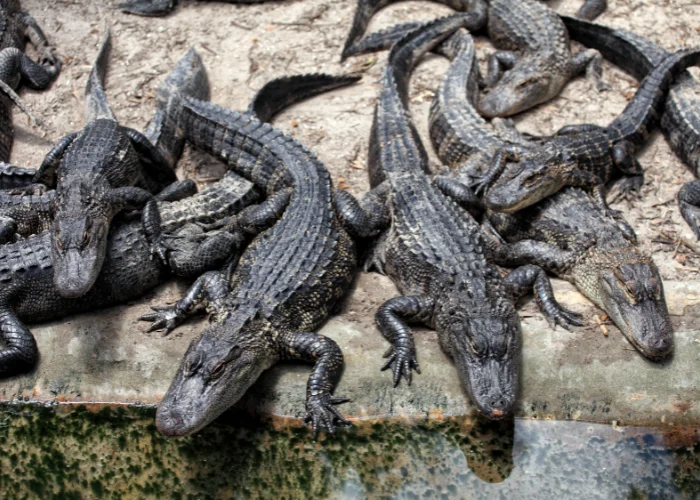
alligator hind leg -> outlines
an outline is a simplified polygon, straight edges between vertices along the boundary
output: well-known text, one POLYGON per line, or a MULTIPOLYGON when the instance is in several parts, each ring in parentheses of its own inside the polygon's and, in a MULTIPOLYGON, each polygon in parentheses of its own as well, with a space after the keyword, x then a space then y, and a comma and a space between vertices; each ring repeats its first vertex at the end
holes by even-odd
POLYGON ((376 322, 381 333, 392 345, 383 356, 387 359, 381 369, 382 371, 392 367, 394 388, 398 385, 403 376, 410 386, 412 378, 411 370, 421 373, 416 356, 413 334, 407 322, 411 322, 427 324, 432 317, 434 306, 434 299, 424 296, 402 296, 388 300, 378 310, 375 316, 376 322))
POLYGON ((324 428, 329 432, 334 432, 336 423, 344 425, 350 424, 338 411, 334 405, 340 404, 351 401, 347 398, 339 397, 333 397, 332 393, 339 380, 343 365, 343 355, 337 343, 329 338, 314 332, 292 332, 284 334, 280 337, 285 359, 294 359, 314 363, 313 371, 308 380, 306 394, 306 415, 304 421, 311 424, 314 436, 320 428, 324 428))
POLYGON ((491 88, 501 79, 503 72, 513 68, 521 57, 517 53, 510 51, 498 51, 489 56, 487 74, 485 81, 487 88, 491 88))
POLYGON ((390 211, 387 201, 390 188, 389 182, 385 181, 367 193, 360 203, 352 194, 337 188, 334 197, 334 205, 344 226, 350 234, 358 238, 367 238, 375 236, 390 225, 390 211))
POLYGON ((239 251, 243 248, 245 240, 241 235, 233 234, 223 231, 212 234, 204 231, 198 224, 188 224, 171 235, 165 235, 163 244, 168 250, 166 263, 175 275, 185 277, 197 276, 209 270, 219 268, 227 262, 233 261, 235 266, 240 256, 239 251))
POLYGON ((700 181, 696 180, 687 183, 683 185, 678 194, 679 207, 682 215, 693 231, 697 239, 700 240, 700 181))
POLYGON ((572 63, 574 67, 573 73, 577 74, 585 72, 587 79, 595 86, 597 90, 601 91, 610 89, 610 85, 602 77, 602 67, 603 57, 596 49, 587 49, 575 55, 572 59, 572 63))
POLYGON ((163 16, 173 11, 175 7, 176 1, 174 0, 132 0, 117 5, 117 8, 126 13, 144 16, 163 16))
POLYGON ((524 295, 533 289, 537 303, 552 328, 558 324, 569 331, 571 325, 583 326, 582 315, 578 313, 571 311, 559 304, 554 296, 549 278, 541 267, 533 265, 525 265, 514 270, 507 275, 504 280, 510 288, 512 296, 516 299, 524 295))
POLYGON ((273 194, 260 204, 250 206, 241 211, 237 217, 237 224, 240 229, 251 235, 256 235, 270 228, 281 218, 284 213, 293 193, 293 188, 285 188, 273 194))
POLYGON ((6 346, 0 350, 0 376, 5 377, 27 372, 33 368, 38 359, 38 350, 36 342, 32 334, 10 309, 2 308, 0 311, 0 337, 6 346))
POLYGON ((220 307, 222 302, 228 294, 229 290, 228 283, 223 273, 219 271, 211 271, 205 273, 198 278, 181 299, 174 304, 167 306, 152 306, 154 312, 145 314, 140 317, 139 321, 148 321, 152 323, 146 331, 151 332, 162 328, 164 336, 181 324, 186 318, 191 316, 198 311, 205 308, 209 311, 216 312, 220 307))

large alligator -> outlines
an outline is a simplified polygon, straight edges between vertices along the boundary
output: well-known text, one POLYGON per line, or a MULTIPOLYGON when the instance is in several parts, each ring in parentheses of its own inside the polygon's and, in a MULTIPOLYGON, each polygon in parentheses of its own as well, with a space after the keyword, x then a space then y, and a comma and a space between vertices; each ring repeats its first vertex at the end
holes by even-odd
MULTIPOLYGON (((194 49, 190 49, 183 57, 157 90, 157 106, 156 111, 146 130, 145 135, 167 162, 170 168, 174 169, 177 161, 181 156, 184 144, 183 134, 178 124, 185 97, 189 96, 202 99, 209 98, 209 86, 205 69, 199 56, 194 49)), ((32 169, 25 169, 4 164, 0 170, 0 187, 6 191, 0 191, 0 244, 20 237, 24 238, 50 229, 53 223, 56 206, 56 192, 37 189, 44 185, 31 184, 37 173, 32 169)), ((146 221, 149 217, 155 217, 152 204, 146 204, 146 221)), ((156 221, 150 221, 149 225, 153 228, 153 239, 157 240, 156 221)))
POLYGON ((0 376, 10 376, 31 370, 36 363, 38 352, 35 339, 22 321, 41 322, 124 302, 137 298, 158 285, 174 273, 183 276, 195 276, 224 264, 242 244, 241 235, 220 231, 204 232, 199 224, 183 222, 183 213, 191 213, 195 222, 220 211, 221 200, 226 200, 227 210, 232 212, 250 204, 256 195, 252 184, 242 179, 229 178, 200 193, 178 202, 164 203, 160 206, 160 216, 169 230, 167 264, 152 258, 152 250, 140 220, 118 224, 111 228, 108 238, 106 255, 102 269, 94 285, 85 295, 78 298, 64 298, 58 293, 53 281, 53 271, 50 234, 45 232, 16 243, 0 246, 0 338, 5 345, 0 351, 0 376))
POLYGON ((66 297, 78 297, 88 291, 97 278, 105 256, 109 225, 116 214, 125 208, 140 208, 160 189, 175 180, 174 172, 156 148, 141 133, 118 124, 107 102, 103 87, 103 82, 111 45, 107 28, 104 39, 86 86, 86 126, 79 132, 74 132, 61 139, 48 154, 36 175, 36 181, 51 185, 56 186, 51 234, 54 277, 57 292, 66 297))
MULTIPOLYGON (((498 263, 511 266, 533 264, 572 282, 590 299, 605 311, 634 346, 647 357, 657 359, 666 356, 672 348, 672 328, 665 301, 660 274, 649 254, 638 245, 633 231, 624 220, 615 221, 606 216, 589 195, 577 188, 568 188, 533 206, 511 215, 493 212, 488 213, 489 220, 509 244, 497 244, 491 256, 498 263)), ((528 144, 511 129, 505 129, 508 133, 504 138, 479 115, 473 103, 478 94, 474 79, 476 56, 473 40, 467 32, 459 31, 443 44, 442 51, 453 60, 431 107, 431 133, 438 151, 454 151, 458 161, 450 162, 451 175, 465 184, 469 183, 488 167, 491 158, 497 150, 513 150, 515 144, 528 144), (435 123, 441 124, 442 133, 434 134, 435 123), (456 132, 454 137, 443 130, 456 132)))
MULTIPOLYGON (((645 38, 622 29, 615 29, 563 16, 562 17, 573 39, 600 51, 603 56, 627 72, 641 80, 670 53, 645 38)), ((675 153, 681 158, 696 176, 700 178, 700 85, 687 70, 680 75, 669 91, 660 125, 661 129, 675 153)), ((698 238, 700 238, 700 181, 692 181, 684 185, 678 193, 681 214, 691 227, 698 238)))
POLYGON ((48 88, 60 72, 61 62, 55 55, 45 35, 33 17, 21 8, 19 0, 0 0, 0 161, 5 162, 9 161, 14 138, 11 111, 13 103, 26 111, 14 90, 22 80, 31 88, 41 90, 48 88), (25 45, 28 38, 40 57, 38 64, 24 54, 25 45))
MULTIPOLYGON (((547 101, 558 95, 565 84, 574 76, 585 70, 588 76, 598 81, 600 89, 606 85, 599 80, 601 69, 601 55, 595 50, 587 50, 573 56, 571 52, 568 35, 563 23, 557 14, 537 0, 491 0, 487 8, 483 0, 465 0, 457 2, 442 2, 456 9, 474 13, 476 21, 467 28, 472 31, 480 28, 486 19, 490 39, 499 50, 491 56, 486 81, 488 92, 480 101, 480 112, 488 117, 513 115, 547 101)), ((420 23, 406 23, 370 36, 371 40, 360 40, 372 14, 390 1, 360 0, 352 27, 343 52, 343 58, 368 52, 373 44, 376 51, 378 37, 382 38, 385 47, 398 41, 401 37, 417 27, 420 23)))
MULTIPOLYGON (((393 47, 381 80, 382 84, 370 137, 369 165, 373 183, 383 181, 375 190, 384 188, 385 196, 374 199, 389 205, 390 211, 377 206, 366 215, 391 212, 391 219, 377 220, 375 230, 391 224, 375 251, 374 261, 396 284, 402 295, 383 304, 376 313, 376 320, 381 332, 391 344, 383 370, 392 367, 394 386, 403 378, 410 384, 412 370, 420 371, 413 336, 407 322, 422 323, 436 330, 442 347, 454 360, 463 383, 479 412, 492 419, 500 419, 512 414, 518 383, 518 360, 521 339, 520 322, 514 305, 516 300, 534 287, 538 303, 549 321, 564 326, 579 324, 578 315, 563 308, 554 299, 549 281, 544 271, 536 266, 523 266, 504 277, 487 259, 485 242, 479 225, 457 202, 474 207, 467 191, 443 176, 434 185, 426 174, 424 152, 407 110, 408 81, 411 70, 419 58, 468 21, 468 14, 439 19, 414 32, 393 47)), ((348 197, 339 200, 347 202, 346 212, 353 208, 348 197)))
MULTIPOLYGON (((296 90, 262 90, 249 108, 251 112, 242 114, 189 98, 185 109, 183 126, 188 142, 215 155, 267 193, 268 199, 260 205, 246 210, 233 220, 232 226, 255 237, 236 265, 202 275, 182 299, 172 306, 161 307, 142 319, 152 322, 151 329, 165 328, 166 334, 203 305, 210 314, 210 323, 191 344, 169 389, 158 408, 156 423, 159 430, 170 437, 196 433, 236 402, 265 370, 281 360, 292 359, 315 363, 307 385, 306 418, 316 433, 321 427, 333 432, 336 423, 347 423, 334 406, 347 400, 331 396, 342 370, 342 353, 334 341, 314 332, 328 316, 334 305, 348 290, 356 266, 355 243, 346 231, 334 206, 334 193, 329 172, 312 152, 293 139, 255 117, 253 113, 270 114, 270 109, 291 102, 289 96, 297 92, 309 96, 303 77, 277 81, 296 90)), ((317 75, 316 83, 327 89, 335 87, 325 77, 317 75)), ((344 84, 358 79, 351 76, 344 84)))
POLYGON ((700 50, 683 50, 665 58, 644 80, 632 99, 621 114, 606 127, 589 124, 572 125, 562 128, 554 138, 544 138, 540 146, 524 153, 500 155, 480 182, 481 187, 490 187, 486 197, 486 204, 493 210, 511 213, 531 205, 553 194, 566 186, 594 188, 598 203, 608 212, 604 191, 604 184, 621 173, 627 176, 621 183, 620 189, 625 198, 639 192, 643 183, 643 169, 635 157, 635 149, 642 144, 659 121, 667 92, 675 77, 687 67, 700 63, 700 50))

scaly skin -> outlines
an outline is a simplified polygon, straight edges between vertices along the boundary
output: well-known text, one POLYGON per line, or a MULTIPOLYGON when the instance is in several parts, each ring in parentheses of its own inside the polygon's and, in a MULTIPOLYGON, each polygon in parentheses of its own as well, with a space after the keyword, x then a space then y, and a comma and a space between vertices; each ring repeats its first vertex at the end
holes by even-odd
POLYGON ((34 19, 26 12, 21 10, 20 2, 16 0, 1 0, 0 5, 0 81, 3 85, 0 89, 0 161, 5 162, 9 161, 13 142, 13 133, 11 109, 13 104, 21 104, 13 90, 23 81, 31 88, 38 90, 46 90, 60 73, 61 63, 53 54, 53 48, 49 46, 46 37, 34 19), (25 43, 28 38, 39 54, 40 62, 36 63, 24 55, 25 43))
MULTIPOLYGON (((604 57, 639 79, 643 79, 653 68, 669 55, 667 51, 641 36, 619 29, 615 29, 562 16, 573 39, 600 51, 604 57)), ((660 125, 661 129, 675 153, 686 163, 696 177, 700 177, 700 102, 698 84, 689 72, 685 71, 678 78, 669 91, 660 125)), ((678 196, 681 213, 696 235, 700 240, 700 181, 692 181, 682 186, 678 196)))
MULTIPOLYGON (((391 223, 376 252, 375 261, 397 285, 403 296, 389 300, 378 309, 376 319, 379 329, 391 344, 383 370, 392 367, 395 386, 403 376, 410 385, 412 369, 419 372, 416 349, 408 322, 420 322, 436 330, 442 347, 454 360, 463 383, 479 412, 491 419, 502 419, 512 414, 518 382, 517 363, 521 339, 520 324, 514 301, 534 286, 537 299, 550 321, 565 325, 578 322, 576 315, 564 309, 554 300, 549 282, 543 271, 535 266, 524 266, 503 278, 497 269, 486 261, 484 240, 479 224, 448 195, 450 185, 432 184, 426 174, 426 161, 420 140, 407 113, 407 91, 410 72, 420 57, 471 19, 466 15, 439 19, 414 32, 393 47, 381 81, 382 85, 371 133, 369 165, 373 179, 387 179, 375 191, 389 184, 385 198, 390 207, 391 223)), ((387 219, 377 225, 390 223, 387 219)))
POLYGON ((87 125, 79 132, 64 137, 48 154, 34 179, 52 185, 54 174, 56 189, 53 224, 51 230, 53 267, 56 289, 62 296, 70 298, 81 296, 89 290, 96 280, 106 254, 108 230, 114 216, 125 208, 140 208, 151 198, 152 194, 175 180, 175 174, 158 150, 141 134, 118 124, 108 104, 102 87, 111 45, 108 29, 86 87, 86 111, 87 125))
POLYGON ((321 427, 333 432, 336 422, 347 423, 333 405, 346 401, 332 396, 342 368, 342 353, 335 342, 314 332, 327 318, 333 305, 347 292, 356 266, 355 245, 340 222, 333 204, 333 190, 329 173, 316 156, 294 140, 248 114, 240 114, 200 101, 188 100, 183 127, 187 138, 195 146, 215 155, 268 193, 268 199, 256 209, 245 211, 235 224, 250 234, 259 234, 241 257, 235 270, 207 273, 198 279, 188 293, 174 306, 160 308, 143 319, 153 321, 152 328, 172 329, 200 306, 207 306, 211 321, 189 348, 176 375, 157 412, 156 425, 167 436, 181 436, 197 432, 235 403, 267 368, 284 359, 297 359, 315 363, 307 388, 306 417, 316 431, 321 427))
POLYGON ((643 182, 643 172, 634 155, 634 150, 642 144, 659 121, 667 92, 674 78, 687 67, 700 62, 700 50, 687 50, 678 52, 666 58, 647 76, 634 96, 620 116, 606 127, 587 125, 571 126, 561 130, 558 136, 543 140, 542 146, 518 155, 512 155, 505 161, 495 163, 481 182, 481 186, 490 186, 493 181, 498 178, 487 194, 486 201, 490 209, 511 213, 531 205, 557 192, 565 186, 573 186, 595 188, 598 202, 607 210, 603 193, 604 184, 620 173, 630 176, 623 184, 621 191, 626 196, 639 191, 643 182), (509 160, 516 163, 507 165, 509 160))
MULTIPOLYGON (((578 189, 568 188, 533 206, 513 215, 489 212, 488 218, 509 245, 497 244, 491 255, 498 263, 511 266, 534 264, 572 282, 591 300, 605 311, 635 347, 646 356, 655 359, 666 357, 672 348, 672 331, 659 273, 650 256, 638 244, 634 233, 624 220, 615 221, 605 215, 590 196, 578 189)), ((451 122, 459 124, 459 139, 443 138, 456 151, 470 151, 470 161, 451 165, 455 167, 453 177, 467 183, 486 169, 493 151, 512 148, 514 130, 509 131, 508 140, 504 139, 479 116, 473 104, 478 93, 475 86, 465 86, 459 76, 467 60, 474 62, 474 44, 467 32, 458 32, 446 43, 457 51, 435 101, 442 101, 440 95, 443 90, 453 98, 441 102, 445 121, 454 116, 451 122)))
POLYGON ((514 214, 490 213, 489 219, 497 231, 509 244, 501 245, 497 253, 499 263, 506 265, 536 264, 576 285, 583 294, 607 313, 629 341, 643 355, 653 360, 664 359, 673 350, 673 331, 665 300, 661 276, 651 257, 614 222, 606 215, 588 194, 578 188, 568 188, 532 207, 514 214))
MULTIPOLYGON (((207 191, 182 201, 162 205, 162 219, 167 227, 177 227, 167 237, 169 241, 168 266, 151 256, 151 249, 140 220, 113 226, 108 239, 108 249, 102 270, 92 289, 81 298, 63 298, 58 294, 53 282, 50 235, 45 232, 22 241, 0 246, 0 334, 4 347, 0 351, 0 376, 8 376, 29 371, 36 363, 38 353, 35 340, 22 321, 37 322, 51 320, 135 299, 158 285, 174 272, 182 276, 196 276, 225 262, 242 242, 237 236, 222 231, 205 232, 195 224, 182 224, 181 214, 188 210, 197 212, 197 206, 204 214, 212 211, 212 198, 207 191)), ((247 205, 254 192, 251 183, 239 178, 237 182, 215 185, 209 190, 223 190, 232 210, 247 205)))
MULTIPOLYGON (((143 16, 152 17, 157 17, 164 16, 170 13, 176 8, 177 0, 132 0, 116 5, 119 9, 126 13, 143 16)), ((252 4, 263 3, 271 0, 222 0, 228 3, 237 4, 252 4)))

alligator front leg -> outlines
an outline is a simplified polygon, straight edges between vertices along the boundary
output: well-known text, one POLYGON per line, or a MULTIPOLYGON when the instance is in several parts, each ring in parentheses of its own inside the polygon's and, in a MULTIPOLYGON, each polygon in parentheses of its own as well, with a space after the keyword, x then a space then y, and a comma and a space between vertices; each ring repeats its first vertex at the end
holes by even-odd
POLYGON ((637 199, 641 199, 641 191, 644 181, 644 173, 642 168, 635 156, 635 148, 633 144, 627 141, 623 141, 614 145, 612 152, 613 163, 626 177, 618 183, 619 196, 627 200, 631 199, 633 192, 637 199))
POLYGON ((162 329, 164 336, 181 324, 184 320, 204 308, 213 313, 219 310, 222 302, 228 294, 229 290, 228 282, 221 271, 211 271, 205 273, 198 278, 182 298, 174 304, 167 306, 151 306, 155 312, 142 315, 138 320, 143 321, 148 321, 152 323, 147 331, 150 332, 162 329))
POLYGON ((21 21, 25 28, 25 35, 36 50, 40 57, 39 61, 42 66, 50 66, 60 68, 60 61, 53 52, 54 48, 50 45, 46 36, 34 18, 28 12, 23 12, 21 21))
POLYGON ((678 194, 679 207, 682 215, 693 231, 697 239, 700 240, 700 181, 696 180, 687 183, 683 185, 678 194))
POLYGON ((585 0, 581 8, 577 11, 576 17, 590 21, 594 20, 602 14, 607 8, 607 0, 585 0))
POLYGON ((477 179, 472 185, 474 189, 474 193, 478 195, 481 194, 486 193, 491 185, 498 179, 505 169, 508 162, 514 162, 519 161, 520 156, 517 150, 509 148, 502 148, 497 150, 492 158, 490 167, 486 174, 477 179))
POLYGON ((476 196, 470 187, 459 181, 447 176, 438 175, 433 178, 434 185, 444 194, 458 203, 458 205, 468 212, 473 217, 479 221, 482 217, 486 208, 482 200, 476 196))
POLYGON ((337 189, 334 196, 334 205, 344 226, 351 235, 357 238, 365 238, 374 237, 390 225, 390 210, 387 201, 390 188, 388 181, 384 181, 365 195, 360 203, 353 195, 346 191, 337 189))
POLYGON ((72 132, 59 140, 45 157, 34 177, 33 182, 42 183, 50 187, 55 187, 56 172, 64 154, 67 149, 78 136, 78 132, 72 132))
POLYGON ((517 53, 510 51, 497 51, 490 56, 488 62, 487 76, 485 81, 487 88, 493 87, 501 79, 503 72, 504 72, 514 67, 519 61, 520 57, 517 53))
POLYGON ((529 239, 511 243, 500 243, 486 233, 489 237, 487 241, 487 259, 503 267, 512 267, 533 264, 553 273, 561 273, 570 267, 575 261, 576 253, 569 250, 564 250, 549 243, 529 239))
POLYGON ((0 350, 0 376, 5 377, 27 372, 34 367, 38 359, 38 350, 35 339, 31 333, 22 322, 18 319, 13 311, 6 306, 0 308, 0 335, 5 347, 0 350))
POLYGON ((232 266, 236 265, 240 256, 240 252, 244 247, 246 240, 241 234, 222 231, 213 233, 205 232, 198 224, 188 224, 171 235, 165 235, 162 245, 167 249, 167 258, 165 262, 175 275, 185 277, 194 277, 212 269, 216 269, 227 263, 232 266))
POLYGON ((588 49, 579 53, 572 58, 573 70, 573 74, 579 74, 585 72, 586 77, 591 84, 595 86, 598 91, 610 90, 610 85, 602 79, 602 67, 603 57, 596 49, 588 49))
POLYGON ((554 296, 549 278, 541 267, 533 265, 526 265, 512 271, 503 279, 509 287, 512 295, 516 300, 533 289, 537 303, 552 328, 558 324, 569 331, 571 325, 583 326, 582 315, 569 310, 558 303, 554 296))
POLYGON ((314 332, 292 332, 281 336, 281 345, 283 352, 283 358, 300 360, 314 363, 313 371, 307 382, 306 409, 306 416, 304 421, 311 423, 314 436, 320 428, 324 428, 329 432, 334 432, 336 423, 343 425, 350 424, 338 411, 334 405, 351 401, 347 398, 332 396, 333 391, 337 385, 343 365, 343 355, 336 342, 329 338, 314 332))
POLYGON ((394 388, 398 385, 403 376, 410 386, 412 378, 411 371, 413 369, 420 374, 412 331, 406 322, 429 323, 433 313, 434 302, 432 298, 424 296, 402 296, 388 300, 378 310, 375 316, 376 322, 381 333, 392 345, 384 355, 387 359, 381 369, 382 371, 392 367, 394 388))
POLYGON ((271 195, 263 202, 259 204, 250 206, 241 211, 237 217, 237 224, 240 229, 251 235, 256 235, 272 227, 282 216, 293 194, 293 188, 285 188, 271 195))

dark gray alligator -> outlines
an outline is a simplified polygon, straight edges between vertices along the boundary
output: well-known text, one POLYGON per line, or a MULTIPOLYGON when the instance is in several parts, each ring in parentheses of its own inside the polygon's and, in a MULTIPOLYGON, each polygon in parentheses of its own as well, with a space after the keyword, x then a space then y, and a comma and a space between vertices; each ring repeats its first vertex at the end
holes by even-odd
POLYGON ((175 174, 158 150, 139 132, 119 125, 110 109, 102 87, 111 45, 108 28, 86 87, 86 126, 79 132, 74 132, 61 139, 48 154, 36 175, 35 181, 56 187, 53 222, 51 232, 53 263, 56 289, 63 297, 77 297, 88 291, 98 276, 105 254, 109 226, 113 217, 125 208, 140 208, 151 198, 152 194, 175 180, 175 174))
MULTIPOLYGON (((183 127, 187 138, 193 145, 215 155, 267 193, 268 199, 258 206, 246 210, 233 220, 233 227, 255 237, 235 267, 202 275, 184 297, 174 305, 159 308, 142 319, 152 321, 151 329, 170 331, 196 310, 206 306, 211 321, 197 339, 192 342, 170 387, 158 409, 156 423, 159 430, 169 436, 182 436, 198 431, 235 403, 267 368, 283 360, 301 360, 315 363, 307 387, 305 422, 310 422, 315 433, 321 427, 333 432, 336 423, 347 423, 334 406, 347 400, 331 396, 342 370, 342 354, 335 341, 313 332, 325 321, 333 307, 348 289, 356 266, 355 244, 344 228, 334 207, 334 193, 329 173, 313 153, 297 142, 249 113, 241 114, 190 98, 185 110, 183 127)), ((261 91, 250 107, 251 111, 270 115, 271 103, 290 103, 289 92, 267 88, 261 91)), ((306 96, 308 88, 302 78, 281 79, 281 86, 291 85, 306 96)), ((331 82, 318 75, 317 83, 323 87, 331 82)), ((347 83, 358 79, 351 76, 347 83)))
MULTIPOLYGON (((562 16, 565 23, 573 39, 600 51, 603 56, 627 72, 641 80, 670 53, 649 40, 630 32, 562 16)), ((687 70, 680 75, 669 91, 660 125, 661 129, 674 151, 686 164, 696 176, 700 178, 700 85, 687 70)), ((700 239, 700 181, 691 181, 682 187, 678 195, 681 213, 696 235, 700 239)))
MULTIPOLYGON (((142 16, 157 17, 167 15, 175 9, 178 0, 131 0, 120 4, 116 7, 124 12, 142 16)), ((222 0, 225 2, 235 4, 254 4, 263 3, 272 0, 222 0)))
POLYGON ((38 24, 30 14, 22 10, 18 0, 0 0, 0 161, 5 162, 9 161, 14 138, 11 111, 13 103, 24 109, 13 89, 22 81, 31 88, 41 90, 48 88, 60 72, 61 62, 53 53, 53 49, 38 24), (25 44, 27 39, 32 43, 39 56, 39 63, 36 63, 24 54, 25 44))
MULTIPOLYGON (((672 328, 666 304, 660 275, 649 254, 640 247, 633 231, 624 220, 615 221, 606 216, 589 195, 577 188, 568 188, 535 205, 512 215, 493 212, 488 213, 489 220, 507 243, 489 240, 490 255, 497 263, 511 266, 535 264, 575 284, 587 297, 604 310, 634 346, 649 358, 658 359, 668 355, 672 348, 672 328)), ((479 94, 473 78, 466 84, 477 62, 472 37, 466 31, 459 31, 443 44, 442 50, 453 60, 431 108, 431 134, 438 149, 455 155, 458 160, 449 164, 453 168, 450 175, 467 185, 488 167, 495 151, 510 150, 517 144, 529 144, 511 128, 502 129, 508 133, 504 138, 479 115, 473 103, 479 94), (442 133, 434 134, 435 123, 443 123, 437 128, 442 133)))
POLYGON ((383 369, 392 367, 395 386, 403 376, 410 384, 412 370, 420 371, 409 322, 422 323, 436 330, 442 347, 455 361, 460 377, 479 412, 492 419, 500 419, 512 414, 518 383, 518 360, 521 339, 520 322, 513 302, 534 287, 536 299, 550 322, 566 326, 579 323, 578 315, 563 308, 554 299, 548 278, 542 269, 531 265, 514 270, 505 277, 487 259, 485 242, 479 224, 457 204, 476 209, 473 197, 464 187, 442 176, 433 184, 427 175, 423 148, 407 111, 408 77, 420 56, 469 21, 467 14, 435 20, 394 45, 382 77, 382 85, 370 136, 369 163, 373 183, 382 182, 374 191, 374 207, 353 205, 348 195, 338 200, 345 204, 343 213, 365 209, 365 230, 377 230, 390 223, 375 252, 374 262, 396 283, 402 295, 383 304, 376 313, 376 321, 381 332, 391 344, 383 369), (392 216, 381 219, 374 214, 388 214, 392 216), (389 210, 378 205, 382 202, 390 206, 389 210))
POLYGON ((209 219, 221 211, 221 201, 226 200, 226 211, 232 213, 253 202, 257 194, 252 184, 240 178, 229 177, 199 194, 174 203, 159 203, 159 216, 169 231, 168 265, 152 257, 152 250, 140 220, 118 224, 110 230, 104 263, 94 286, 81 298, 64 298, 58 293, 54 284, 50 235, 45 232, 16 243, 0 246, 0 333, 4 348, 0 350, 0 376, 10 376, 31 370, 36 363, 38 352, 35 339, 22 321, 41 322, 124 302, 137 298, 155 287, 173 274, 193 277, 225 263, 242 244, 239 235, 221 231, 204 232, 198 222, 209 219))
POLYGON ((640 87, 621 115, 606 127, 589 124, 566 126, 553 138, 544 138, 540 146, 524 153, 500 155, 479 184, 483 188, 491 186, 486 197, 486 204, 493 210, 511 213, 531 205, 558 191, 565 186, 595 188, 596 200, 609 212, 605 201, 604 184, 622 173, 628 177, 621 181, 620 191, 626 197, 639 192, 643 183, 643 171, 634 154, 636 149, 642 144, 659 121, 667 92, 675 77, 687 67, 700 63, 700 50, 684 50, 668 56, 645 78, 640 87))
MULTIPOLYGON (((599 80, 601 69, 601 56, 594 50, 588 50, 572 56, 568 35, 563 23, 555 12, 536 0, 491 0, 488 5, 488 16, 484 2, 479 0, 457 2, 443 2, 456 9, 475 13, 476 22, 467 27, 472 31, 480 28, 488 17, 488 32, 493 43, 500 50, 491 56, 486 81, 488 92, 480 101, 480 113, 489 117, 513 115, 549 100, 556 96, 571 78, 585 70, 589 77, 596 80, 601 88, 606 86, 599 80)), ((353 25, 343 52, 343 58, 368 52, 381 36, 385 45, 394 43, 413 28, 417 27, 417 23, 409 23, 386 30, 374 35, 372 40, 360 40, 370 18, 376 10, 392 2, 369 0, 360 0, 353 25)))

